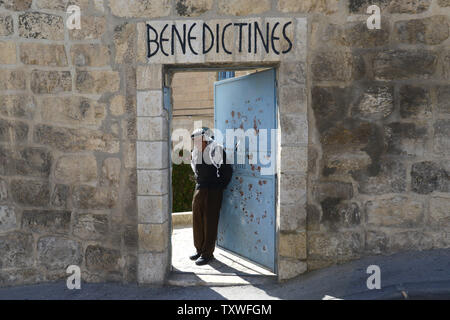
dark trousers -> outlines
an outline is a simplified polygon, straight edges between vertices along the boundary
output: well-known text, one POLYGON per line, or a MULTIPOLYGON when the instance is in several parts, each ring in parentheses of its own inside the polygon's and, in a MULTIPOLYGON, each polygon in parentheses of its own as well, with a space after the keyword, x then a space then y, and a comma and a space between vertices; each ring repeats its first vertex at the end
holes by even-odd
POLYGON ((222 201, 223 189, 209 189, 205 188, 201 189, 195 190, 192 203, 193 221, 193 231, 194 245, 198 253, 201 253, 203 256, 208 257, 212 256, 215 246, 215 242, 217 237, 217 233, 220 210, 222 201))

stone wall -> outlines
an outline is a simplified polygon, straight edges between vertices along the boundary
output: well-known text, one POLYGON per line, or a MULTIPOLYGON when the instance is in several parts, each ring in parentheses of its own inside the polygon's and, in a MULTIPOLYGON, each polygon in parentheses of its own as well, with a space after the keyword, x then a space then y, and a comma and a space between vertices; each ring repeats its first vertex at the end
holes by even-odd
POLYGON ((172 92, 172 106, 173 110, 171 127, 172 131, 179 129, 186 129, 191 132, 194 128, 194 123, 201 121, 202 125, 210 128, 214 128, 214 82, 217 81, 217 72, 203 72, 178 72, 173 75, 171 86, 172 92))
MULTIPOLYGON (((178 72, 174 73, 171 84, 172 94, 172 120, 171 127, 172 131, 179 129, 186 129, 190 132, 194 130, 194 125, 196 122, 210 128, 214 128, 214 82, 218 80, 218 71, 204 71, 194 72, 178 72)), ((235 71, 235 77, 240 77, 258 71, 259 69, 253 70, 235 71)))
MULTIPOLYGON (((64 278, 66 265, 81 265, 83 280, 138 282, 138 259, 142 258, 141 282, 161 282, 166 275, 169 252, 170 219, 158 214, 168 208, 168 161, 165 148, 168 137, 164 134, 167 117, 161 106, 162 68, 147 64, 138 26, 149 20, 198 19, 238 19, 275 17, 307 19, 308 42, 295 42, 302 54, 307 52, 307 63, 286 63, 279 67, 279 97, 284 115, 281 120, 283 147, 281 151, 282 180, 280 192, 282 207, 279 240, 282 278, 289 278, 305 271, 310 270, 372 254, 385 254, 403 250, 448 247, 450 243, 450 104, 450 41, 449 36, 450 2, 446 0, 151 0, 135 1, 113 0, 0 0, 0 285, 29 283, 64 278), (365 10, 369 4, 378 4, 382 10, 382 30, 367 31, 365 10), (80 5, 82 29, 70 31, 65 27, 65 10, 68 4, 80 5), (151 169, 141 173, 141 179, 152 179, 151 190, 138 189, 138 168, 151 169), (136 159, 137 140, 158 142, 141 143, 150 159, 136 159), (308 147, 294 147, 304 135, 303 128, 308 128, 308 147), (298 115, 307 107, 308 124, 298 115), (303 201, 306 188, 307 205, 297 204, 292 200, 303 201), (292 172, 308 170, 307 178, 292 172), (145 109, 137 110, 137 100, 141 100, 145 109), (137 193, 147 195, 140 198, 138 215, 137 193)), ((272 61, 273 57, 221 57, 221 62, 272 61)))
POLYGON ((172 114, 174 118, 186 115, 201 115, 209 117, 213 117, 214 113, 214 82, 217 81, 217 72, 179 72, 174 74, 171 85, 172 91, 172 102, 173 112, 172 114))
POLYGON ((310 270, 372 254, 387 254, 403 250, 450 247, 450 85, 450 40, 449 36, 450 1, 418 1, 386 0, 380 1, 350 0, 333 10, 324 5, 332 1, 322 1, 321 14, 310 16, 309 77, 311 82, 309 170, 307 218, 308 238, 308 269, 310 270), (380 30, 367 31, 365 10, 369 4, 378 4, 381 8, 382 22, 380 30))
POLYGON ((135 149, 136 131, 136 71, 134 65, 133 37, 135 25, 115 19, 102 1, 25 0, 21 1, 0 1, 0 286, 66 278, 66 266, 73 264, 81 266, 83 280, 136 282, 137 248, 136 163, 135 149), (82 14, 82 29, 70 31, 64 27, 66 18, 65 11, 68 3, 80 5, 82 14))

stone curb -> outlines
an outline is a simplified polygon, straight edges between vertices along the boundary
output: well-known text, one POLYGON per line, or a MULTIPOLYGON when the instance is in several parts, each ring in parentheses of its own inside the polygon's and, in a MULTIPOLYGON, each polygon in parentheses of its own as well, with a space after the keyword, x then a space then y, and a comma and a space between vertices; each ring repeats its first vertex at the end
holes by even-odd
POLYGON ((276 282, 276 277, 266 276, 236 275, 230 274, 226 275, 208 274, 179 273, 174 273, 169 277, 167 285, 172 286, 180 286, 184 287, 195 286, 205 286, 209 287, 226 286, 241 286, 258 285, 274 283, 276 282))
POLYGON ((192 226, 192 212, 188 211, 190 212, 181 212, 173 213, 172 216, 172 224, 174 227, 191 226, 192 226))

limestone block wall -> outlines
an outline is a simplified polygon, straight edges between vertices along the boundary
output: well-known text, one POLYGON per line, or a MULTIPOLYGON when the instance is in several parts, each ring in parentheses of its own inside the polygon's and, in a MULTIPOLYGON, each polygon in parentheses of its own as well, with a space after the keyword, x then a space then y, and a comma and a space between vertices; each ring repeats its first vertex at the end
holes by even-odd
POLYGON ((172 131, 179 129, 187 129, 190 133, 194 128, 194 123, 201 121, 202 125, 210 128, 214 128, 214 82, 217 81, 217 71, 203 72, 199 72, 178 72, 173 75, 171 87, 172 91, 172 106, 173 110, 171 127, 172 131))
MULTIPOLYGON (((310 132, 307 222, 308 269, 310 270, 372 254, 387 254, 403 250, 442 248, 450 246, 450 104, 450 40, 449 35, 450 1, 413 1, 389 0, 381 1, 351 0, 341 2, 333 9, 324 5, 331 1, 319 1, 323 6, 323 13, 310 17, 310 35, 308 75, 311 82, 310 99, 310 132), (380 30, 368 31, 364 22, 367 18, 366 9, 369 4, 380 5, 382 21, 380 30)), ((282 1, 293 5, 297 1, 282 1)))
MULTIPOLYGON (((218 80, 217 71, 204 71, 192 72, 178 72, 174 74, 171 85, 172 93, 172 106, 173 110, 171 127, 172 131, 179 129, 187 129, 190 133, 194 128, 194 124, 201 121, 202 125, 210 128, 214 128, 214 82, 218 80)), ((257 70, 235 71, 235 77, 241 76, 258 71, 257 70)))
POLYGON ((183 72, 175 73, 173 77, 171 86, 172 90, 173 117, 176 118, 185 115, 201 115, 209 117, 213 117, 214 113, 214 82, 217 81, 217 72, 214 71, 210 72, 183 72))
POLYGON ((296 35, 307 30, 307 38, 295 37, 296 51, 278 65, 281 140, 279 181, 278 226, 279 278, 286 279, 310 270, 372 254, 387 254, 403 250, 441 248, 450 246, 450 98, 450 3, 446 0, 151 0, 135 1, 113 0, 0 0, 0 282, 2 286, 53 280, 66 277, 65 268, 71 264, 80 265, 84 281, 115 281, 149 283, 162 283, 170 270, 169 168, 168 147, 168 115, 162 104, 163 65, 170 63, 262 63, 280 61, 276 55, 218 55, 169 57, 150 65, 146 58, 144 25, 146 21, 203 20, 220 22, 232 21, 296 19, 296 35), (365 10, 369 4, 378 4, 382 11, 382 29, 367 31, 365 10), (81 9, 81 30, 68 30, 65 26, 67 4, 77 4, 81 9))
POLYGON ((53 280, 66 277, 66 267, 71 264, 80 265, 84 281, 136 281, 137 252, 136 159, 135 151, 136 129, 136 71, 134 65, 133 37, 135 25, 115 19, 103 1, 69 1, 81 7, 81 30, 68 30, 65 26, 67 1, 49 0, 0 1, 0 286, 53 280))

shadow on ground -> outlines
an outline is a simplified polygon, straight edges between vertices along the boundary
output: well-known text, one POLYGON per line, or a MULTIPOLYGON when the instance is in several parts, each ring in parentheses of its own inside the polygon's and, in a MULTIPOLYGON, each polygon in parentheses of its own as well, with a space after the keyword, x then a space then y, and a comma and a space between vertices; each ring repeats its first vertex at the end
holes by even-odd
POLYGON ((255 264, 217 246, 214 252, 214 258, 208 265, 198 266, 194 262, 187 257, 195 251, 193 243, 191 227, 180 228, 174 228, 172 236, 172 272, 169 279, 169 284, 182 286, 205 285, 213 286, 234 285, 251 285, 272 283, 276 281, 276 276, 271 272, 255 264))
POLYGON ((235 286, 162 286, 158 287, 150 286, 125 285, 110 283, 82 283, 82 290, 68 290, 64 281, 34 285, 0 288, 0 299, 56 299, 60 300, 73 299, 131 299, 193 300, 200 299, 208 300, 225 299, 239 300, 247 299, 321 299, 326 295, 346 299, 402 299, 406 297, 410 299, 450 299, 450 249, 439 249, 435 250, 405 252, 389 256, 374 256, 365 258, 345 264, 311 272, 282 283, 251 284, 235 286), (368 290, 366 284, 368 275, 366 271, 369 265, 378 265, 381 270, 381 290, 368 290))

